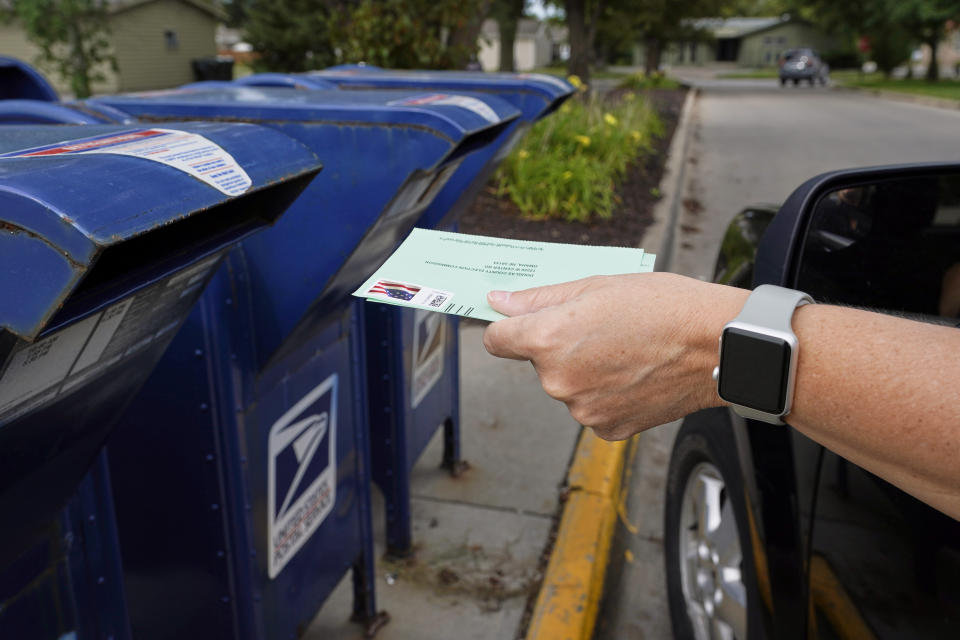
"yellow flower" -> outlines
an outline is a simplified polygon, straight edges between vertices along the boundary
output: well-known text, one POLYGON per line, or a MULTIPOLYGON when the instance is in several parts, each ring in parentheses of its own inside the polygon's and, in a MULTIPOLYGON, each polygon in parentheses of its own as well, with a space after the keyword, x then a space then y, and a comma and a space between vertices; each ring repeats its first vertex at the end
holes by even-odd
POLYGON ((563 172, 562 176, 564 180, 570 180, 573 176, 573 172, 568 170, 563 172))
POLYGON ((635 130, 632 130, 630 134, 633 140, 638 142, 642 139, 642 135, 639 131, 635 130))
POLYGON ((528 158, 530 154, 527 150, 523 149, 522 149, 518 151, 518 156, 520 159, 524 159, 528 158))
POLYGON ((624 96, 624 100, 629 102, 634 100, 636 96, 633 92, 627 92, 624 96))
POLYGON ((583 85, 583 83, 579 76, 575 75, 570 75, 567 79, 570 84, 576 88, 580 89, 583 85))
POLYGON ((608 124, 612 126, 617 126, 618 122, 617 118, 610 113, 604 113, 604 121, 608 124))
POLYGON ((565 114, 570 112, 571 108, 569 104, 570 103, 564 103, 560 109, 560 112, 565 114))
POLYGON ((590 146, 591 140, 588 136, 582 135, 577 135, 573 137, 578 143, 586 147, 590 146))

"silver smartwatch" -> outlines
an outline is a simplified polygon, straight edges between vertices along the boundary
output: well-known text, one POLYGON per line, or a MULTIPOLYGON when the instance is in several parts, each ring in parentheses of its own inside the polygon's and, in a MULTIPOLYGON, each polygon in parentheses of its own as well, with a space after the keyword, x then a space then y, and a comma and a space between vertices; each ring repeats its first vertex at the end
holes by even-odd
POLYGON ((780 425, 785 424, 781 419, 790 412, 793 396, 799 345, 792 328, 792 318, 796 307, 815 302, 807 293, 772 285, 761 285, 751 293, 739 315, 724 327, 720 337, 719 364, 714 370, 713 375, 720 398, 731 404, 734 411, 743 417, 780 425))

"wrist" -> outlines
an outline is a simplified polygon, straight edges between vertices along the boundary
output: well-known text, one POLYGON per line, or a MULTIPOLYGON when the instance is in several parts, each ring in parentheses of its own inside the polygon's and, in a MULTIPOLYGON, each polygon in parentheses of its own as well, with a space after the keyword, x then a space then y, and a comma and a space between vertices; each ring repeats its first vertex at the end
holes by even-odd
POLYGON ((696 410, 727 405, 718 395, 713 373, 719 358, 719 342, 724 326, 739 314, 751 291, 723 285, 708 284, 709 290, 703 292, 699 320, 695 325, 688 343, 691 348, 690 355, 690 365, 694 377, 693 388, 697 389, 696 410))

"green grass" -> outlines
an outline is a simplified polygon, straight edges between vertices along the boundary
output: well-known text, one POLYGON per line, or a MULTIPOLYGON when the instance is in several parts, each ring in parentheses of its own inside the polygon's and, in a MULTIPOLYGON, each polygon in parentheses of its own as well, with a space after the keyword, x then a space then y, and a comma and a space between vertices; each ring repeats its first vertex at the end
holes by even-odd
POLYGON ((625 93, 620 101, 613 104, 595 95, 574 97, 548 118, 538 122, 505 161, 497 173, 497 188, 500 195, 509 197, 526 217, 537 219, 552 218, 586 222, 594 216, 609 219, 616 205, 615 186, 624 174, 629 163, 650 150, 655 137, 663 134, 663 126, 655 111, 646 100, 634 93, 625 93))
POLYGON ((762 79, 779 78, 779 71, 775 68, 767 68, 765 69, 756 69, 718 74, 717 78, 726 79, 762 79))
POLYGON ((953 78, 942 78, 939 82, 933 83, 920 78, 908 79, 886 79, 879 73, 869 74, 859 73, 855 71, 839 71, 831 74, 833 81, 843 86, 874 90, 889 91, 954 100, 960 100, 960 81, 953 78))

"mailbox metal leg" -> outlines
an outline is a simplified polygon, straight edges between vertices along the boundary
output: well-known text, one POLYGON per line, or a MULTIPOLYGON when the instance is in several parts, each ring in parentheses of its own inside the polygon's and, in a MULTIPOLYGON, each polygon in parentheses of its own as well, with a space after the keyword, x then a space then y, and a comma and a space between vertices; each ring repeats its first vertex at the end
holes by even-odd
POLYGON ((460 402, 459 349, 459 321, 457 317, 450 315, 448 329, 452 345, 447 356, 447 374, 452 379, 451 388, 451 415, 446 418, 443 425, 444 439, 443 456, 441 466, 449 471, 453 477, 458 477, 470 467, 467 461, 463 460, 461 453, 460 420, 459 412, 460 402))

